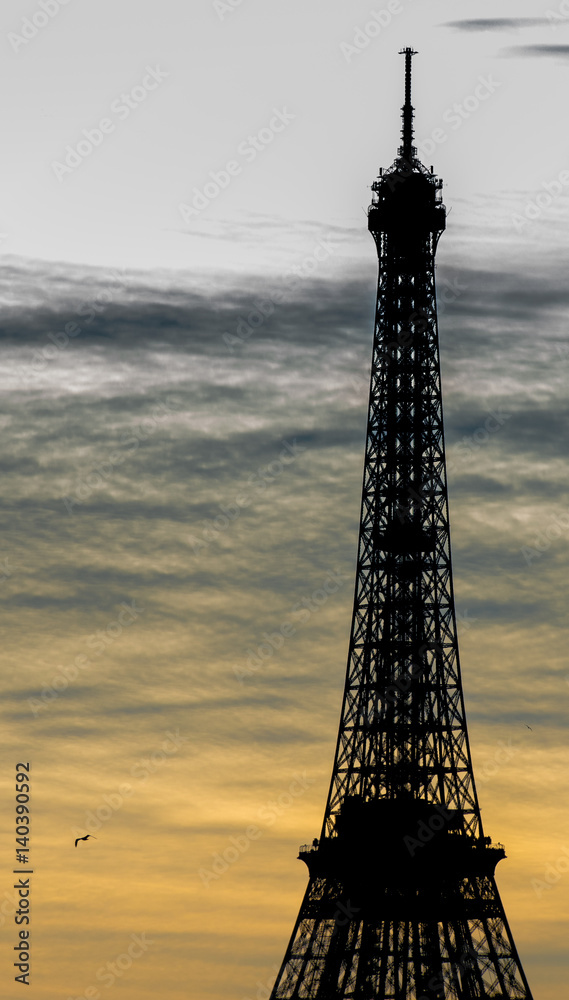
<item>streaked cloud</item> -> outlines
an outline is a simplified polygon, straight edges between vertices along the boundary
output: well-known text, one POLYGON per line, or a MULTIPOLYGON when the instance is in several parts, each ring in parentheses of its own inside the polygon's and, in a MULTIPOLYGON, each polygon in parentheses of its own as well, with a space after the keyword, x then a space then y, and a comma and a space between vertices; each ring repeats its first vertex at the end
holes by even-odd
POLYGON ((446 22, 444 26, 453 28, 460 31, 470 32, 516 30, 528 28, 550 27, 552 22, 545 17, 531 18, 533 17, 506 17, 502 18, 498 17, 496 18, 484 18, 462 19, 446 22))
POLYGON ((504 54, 511 56, 534 57, 542 57, 547 58, 556 57, 562 60, 569 58, 569 44, 532 44, 528 45, 513 46, 504 50, 504 54))

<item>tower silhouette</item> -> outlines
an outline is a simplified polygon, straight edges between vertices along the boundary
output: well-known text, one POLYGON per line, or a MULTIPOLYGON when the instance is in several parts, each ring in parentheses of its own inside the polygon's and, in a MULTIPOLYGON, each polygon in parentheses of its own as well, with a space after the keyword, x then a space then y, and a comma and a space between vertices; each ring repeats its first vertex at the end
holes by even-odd
POLYGON ((355 596, 346 682, 333 772, 320 839, 299 850, 309 869, 309 884, 270 1000, 532 1000, 494 879, 495 864, 505 856, 503 847, 484 835, 471 762, 460 674, 452 578, 435 290, 434 260, 438 238, 446 226, 441 181, 419 161, 413 142, 413 108, 411 104, 411 48, 406 48, 402 141, 396 161, 374 181, 367 225, 376 242, 379 268, 355 596))

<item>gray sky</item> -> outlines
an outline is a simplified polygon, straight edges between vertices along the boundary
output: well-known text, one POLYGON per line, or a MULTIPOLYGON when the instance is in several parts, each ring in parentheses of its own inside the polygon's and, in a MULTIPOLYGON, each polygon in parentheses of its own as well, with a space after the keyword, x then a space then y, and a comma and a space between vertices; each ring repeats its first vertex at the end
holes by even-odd
POLYGON ((5 101, 2 167, 4 252, 73 262, 187 269, 200 265, 283 266, 293 248, 300 253, 298 226, 308 220, 359 228, 375 170, 393 157, 401 101, 401 60, 397 51, 412 40, 419 53, 414 65, 418 142, 445 180, 448 206, 461 198, 523 196, 568 167, 560 139, 569 48, 568 17, 549 18, 532 3, 516 3, 516 18, 493 22, 506 3, 463 3, 458 23, 454 4, 391 0, 391 10, 367 4, 242 1, 237 5, 168 1, 158 4, 137 0, 93 3, 70 0, 41 28, 28 27, 29 40, 22 33, 23 18, 34 10, 14 0, 2 5, 6 55, 1 70, 5 101), (196 216, 183 218, 180 209, 208 184, 214 195, 196 216), (268 254, 262 227, 270 220, 283 232, 268 254), (215 196, 215 179, 231 160, 238 170, 215 196), (253 227, 248 240, 226 227, 230 221, 253 227))

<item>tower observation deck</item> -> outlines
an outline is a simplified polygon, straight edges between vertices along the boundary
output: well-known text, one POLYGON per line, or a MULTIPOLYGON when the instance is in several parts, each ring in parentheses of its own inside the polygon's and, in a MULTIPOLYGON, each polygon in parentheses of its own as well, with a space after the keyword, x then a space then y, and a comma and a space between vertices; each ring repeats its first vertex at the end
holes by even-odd
POLYGON ((464 709, 453 592, 435 286, 435 251, 446 222, 440 180, 419 161, 413 142, 411 80, 412 48, 406 48, 402 141, 396 160, 373 184, 367 225, 377 247, 379 269, 354 605, 346 680, 335 760, 320 838, 299 851, 309 870, 309 884, 270 1000, 533 1000, 494 880, 495 867, 506 853, 484 833, 474 779, 464 709))

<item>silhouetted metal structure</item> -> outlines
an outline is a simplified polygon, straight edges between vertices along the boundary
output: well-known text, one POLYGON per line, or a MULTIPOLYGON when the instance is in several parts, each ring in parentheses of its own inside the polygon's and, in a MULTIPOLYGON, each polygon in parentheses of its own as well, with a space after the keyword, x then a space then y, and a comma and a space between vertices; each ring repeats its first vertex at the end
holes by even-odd
POLYGON ((494 879, 495 866, 506 852, 484 835, 472 769, 460 676, 452 579, 435 290, 434 259, 438 239, 446 224, 440 181, 419 162, 414 144, 411 93, 411 49, 406 47, 402 143, 395 163, 375 180, 368 221, 380 258, 356 584, 347 676, 333 775, 320 840, 299 849, 310 873, 309 883, 284 960, 271 995, 272 1000, 499 1000, 531 1000, 531 993, 518 956, 494 879))

